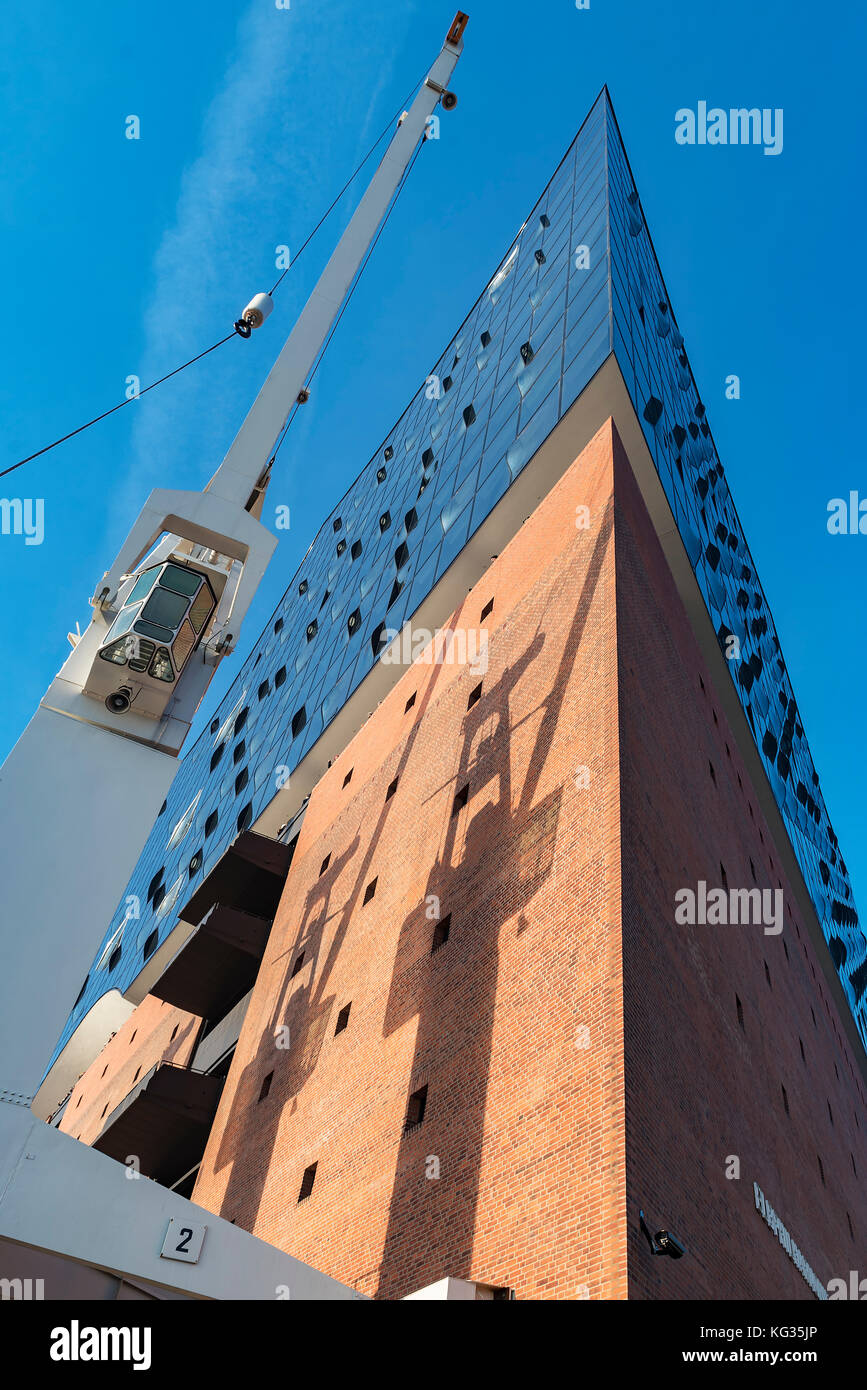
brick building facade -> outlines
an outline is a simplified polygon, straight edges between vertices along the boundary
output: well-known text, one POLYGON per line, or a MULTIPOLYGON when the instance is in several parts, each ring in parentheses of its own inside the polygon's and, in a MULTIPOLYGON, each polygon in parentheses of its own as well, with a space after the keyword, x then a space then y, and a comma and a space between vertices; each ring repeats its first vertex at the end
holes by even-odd
MULTIPOLYGON (((863 1262, 866 1221, 857 1179, 867 1168, 863 1071, 828 978, 827 952, 782 861, 779 830, 765 819, 740 730, 723 709, 719 671, 707 662, 626 451, 610 418, 487 566, 445 626, 456 635, 443 661, 416 657, 315 785, 305 809, 289 870, 195 1182, 194 1200, 372 1297, 400 1298, 449 1274, 515 1290, 517 1298, 809 1298, 814 1296, 755 1207, 753 1182, 767 1195, 823 1284, 863 1262), (782 890, 785 927, 676 925, 675 893, 696 883, 782 890), (689 1251, 683 1260, 654 1259, 637 1227, 640 1207, 653 1227, 673 1228, 689 1251), (482 628, 488 639, 480 659, 455 659, 482 628)), ((89 1143, 141 1073, 164 1059, 195 1065, 204 1032, 197 1017, 147 997, 72 1092, 60 1126, 89 1143)))

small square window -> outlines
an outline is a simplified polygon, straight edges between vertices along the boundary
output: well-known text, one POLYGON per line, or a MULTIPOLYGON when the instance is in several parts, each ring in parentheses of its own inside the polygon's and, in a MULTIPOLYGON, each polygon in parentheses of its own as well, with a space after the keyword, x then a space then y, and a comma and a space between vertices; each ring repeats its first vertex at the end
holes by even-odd
POLYGON ((395 777, 388 787, 385 800, 387 801, 391 799, 395 793, 397 789, 399 778, 395 777))
POLYGON ((447 943, 450 931, 451 914, 449 914, 436 923, 434 929, 431 950, 432 955, 447 943))
POLYGON ((480 700, 482 692, 482 683, 480 682, 473 690, 470 694, 468 701, 467 708, 469 711, 480 700))
POLYGON ((269 1095, 274 1074, 273 1070, 267 1074, 265 1076, 262 1081, 258 1098, 258 1101, 261 1101, 269 1095))
POLYGON ((410 1095, 405 1124, 406 1131, 414 1129, 422 1123, 425 1112, 428 1086, 426 1085, 410 1095))
POLYGON ((492 613, 494 605, 494 601, 492 597, 486 604, 481 612, 480 619, 482 622, 492 613))
POLYGON ((363 905, 366 905, 375 895, 378 878, 374 878, 366 887, 363 900, 363 905))
POLYGON ((320 878, 328 869, 331 859, 331 854, 329 851, 322 862, 319 873, 320 878))
POLYGON ((348 785, 351 780, 353 774, 354 768, 350 768, 346 774, 343 780, 343 785, 344 789, 348 785))
POLYGON ((302 1183, 298 1198, 299 1203, 309 1198, 313 1189, 317 1168, 317 1163, 314 1163, 305 1169, 303 1176, 302 1183))
POLYGON ((347 1028, 351 1009, 351 1003, 348 1003, 339 1011, 335 1029, 335 1036, 342 1032, 347 1028))
POLYGON ((297 957, 293 965, 290 978, 294 978, 299 973, 303 966, 305 954, 302 950, 297 957))
POLYGON ((456 815, 467 805, 469 793, 469 787, 467 783, 455 796, 452 809, 452 816, 456 815))

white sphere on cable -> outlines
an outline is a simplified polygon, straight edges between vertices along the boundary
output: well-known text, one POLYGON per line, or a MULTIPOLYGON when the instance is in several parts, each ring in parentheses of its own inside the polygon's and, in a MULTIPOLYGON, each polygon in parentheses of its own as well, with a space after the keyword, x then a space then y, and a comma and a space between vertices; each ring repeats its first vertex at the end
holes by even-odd
POLYGON ((273 310, 273 301, 270 295, 266 293, 258 293, 251 300, 245 308, 241 318, 255 328, 260 327, 273 310))

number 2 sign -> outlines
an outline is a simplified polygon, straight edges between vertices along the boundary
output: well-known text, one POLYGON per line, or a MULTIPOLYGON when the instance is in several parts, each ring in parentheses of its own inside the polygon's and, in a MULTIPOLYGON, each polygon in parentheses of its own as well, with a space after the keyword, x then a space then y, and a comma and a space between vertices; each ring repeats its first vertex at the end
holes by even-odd
POLYGON ((206 1224, 171 1217, 161 1252, 161 1257, 191 1263, 197 1263, 199 1258, 207 1229, 206 1224))

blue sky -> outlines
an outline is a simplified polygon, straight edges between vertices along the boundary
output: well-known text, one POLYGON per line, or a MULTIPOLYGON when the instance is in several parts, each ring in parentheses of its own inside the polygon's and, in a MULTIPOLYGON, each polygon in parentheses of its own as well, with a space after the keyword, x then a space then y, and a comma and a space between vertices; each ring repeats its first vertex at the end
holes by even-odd
MULTIPOLYGON (((442 116, 441 139, 426 146, 281 453, 268 501, 290 505, 292 519, 246 624, 246 650, 264 624, 322 518, 375 449, 490 276, 604 82, 608 83, 679 324, 775 619, 822 785, 863 913, 867 908, 864 705, 866 536, 828 536, 827 501, 867 486, 856 404, 863 399, 865 295, 860 249, 865 218, 863 70, 867 21, 858 6, 733 2, 724 7, 614 0, 546 0, 540 5, 474 0, 457 78, 458 111, 442 116), (775 158, 755 148, 680 146, 674 139, 676 109, 707 105, 784 108, 784 150, 775 158), (741 377, 741 400, 724 399, 728 374, 741 377)), ((402 98, 431 63, 454 13, 454 0, 400 0, 374 7, 343 0, 295 0, 283 11, 270 0, 124 6, 7 0, 0 91, 4 199, 0 205, 0 261, 6 270, 5 327, 0 343, 1 468, 120 400, 130 373, 147 383, 224 334, 251 295, 273 283, 276 246, 296 248, 402 98), (124 138, 127 116, 140 117, 141 139, 124 138)), ((4 693, 0 715, 0 756, 5 756, 68 651, 64 634, 90 614, 86 602, 152 486, 201 487, 218 464, 352 207, 348 200, 283 283, 272 319, 250 342, 235 341, 156 392, 3 481, 2 495, 45 499, 45 542, 0 536, 0 569, 7 621, 0 630, 4 693)), ((235 673, 224 661, 200 719, 235 673)))

